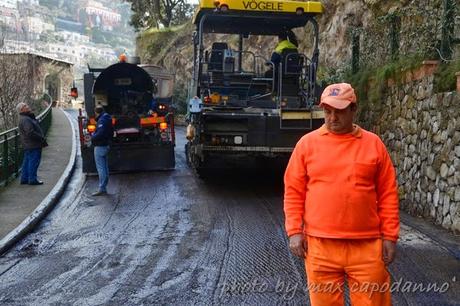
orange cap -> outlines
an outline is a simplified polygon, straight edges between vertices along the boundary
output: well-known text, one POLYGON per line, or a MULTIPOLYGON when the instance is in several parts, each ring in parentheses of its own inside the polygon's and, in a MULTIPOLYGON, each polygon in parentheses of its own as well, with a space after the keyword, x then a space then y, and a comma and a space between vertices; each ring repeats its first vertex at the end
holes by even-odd
POLYGON ((321 101, 320 106, 322 107, 326 104, 336 109, 344 109, 352 103, 356 103, 356 96, 354 90, 350 84, 346 83, 339 83, 337 84, 333 84, 326 87, 323 92, 321 96, 321 101))

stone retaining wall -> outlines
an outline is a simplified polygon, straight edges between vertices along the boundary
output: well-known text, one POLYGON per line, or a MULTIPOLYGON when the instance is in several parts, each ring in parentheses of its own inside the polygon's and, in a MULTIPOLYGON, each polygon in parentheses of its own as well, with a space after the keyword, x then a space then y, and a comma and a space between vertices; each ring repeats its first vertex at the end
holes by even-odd
POLYGON ((437 94, 433 93, 433 62, 428 62, 416 71, 407 72, 404 84, 395 84, 390 79, 388 94, 384 103, 384 109, 380 120, 374 125, 374 131, 381 136, 388 148, 397 169, 401 208, 411 214, 428 218, 448 229, 460 232, 460 98, 458 92, 452 92, 437 94))

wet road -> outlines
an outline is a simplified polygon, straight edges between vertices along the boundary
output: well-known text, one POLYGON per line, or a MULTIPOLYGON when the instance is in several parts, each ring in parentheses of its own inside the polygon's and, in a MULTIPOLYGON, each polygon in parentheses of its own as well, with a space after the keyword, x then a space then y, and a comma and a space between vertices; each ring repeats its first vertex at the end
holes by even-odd
MULTIPOLYGON (((75 176, 64 199, 36 230, 0 259, 0 305, 258 305, 306 305, 308 301, 302 263, 289 253, 283 227, 281 178, 259 173, 246 173, 242 175, 221 174, 208 183, 197 179, 186 165, 183 152, 183 130, 179 130, 175 171, 116 175, 110 176, 109 196, 94 198, 89 195, 97 185, 95 177, 75 176)), ((425 234, 408 225, 403 225, 398 258, 390 269, 394 280, 401 283, 394 295, 394 305, 456 305, 460 299, 460 267, 457 247, 436 241, 436 235, 425 234), (415 284, 437 284, 442 292, 420 292, 420 288, 413 290, 415 284)))

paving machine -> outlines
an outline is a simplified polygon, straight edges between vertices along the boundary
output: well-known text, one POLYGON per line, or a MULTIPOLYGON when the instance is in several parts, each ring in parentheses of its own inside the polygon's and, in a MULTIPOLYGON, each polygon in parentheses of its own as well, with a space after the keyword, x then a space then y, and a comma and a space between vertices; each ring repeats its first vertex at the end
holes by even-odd
POLYGON ((315 17, 323 12, 322 3, 315 1, 287 1, 269 0, 265 1, 253 0, 201 0, 193 19, 196 29, 193 36, 194 56, 194 68, 191 83, 191 100, 200 100, 199 112, 192 113, 187 131, 188 142, 186 146, 187 161, 201 177, 214 169, 230 167, 243 167, 257 163, 265 167, 279 162, 286 163, 297 141, 305 134, 321 126, 324 121, 324 115, 317 105, 319 93, 316 83, 316 76, 319 54, 318 43, 319 31, 315 17), (274 63, 268 57, 262 45, 257 53, 244 48, 248 41, 254 42, 261 36, 270 36, 275 40, 279 34, 300 28, 307 28, 306 37, 311 44, 312 54, 304 54, 294 50, 282 53, 280 63, 274 63))
POLYGON ((85 114, 80 109, 80 115, 78 119, 81 149, 83 164, 83 172, 88 173, 96 172, 93 154, 94 148, 91 144, 91 136, 96 128, 96 120, 94 112, 95 105, 102 105, 106 111, 111 115, 114 132, 109 157, 109 168, 111 172, 123 172, 174 169, 175 163, 174 148, 175 144, 174 117, 172 106, 172 97, 174 81, 174 75, 157 66, 151 65, 141 65, 136 63, 120 62, 103 69, 89 67, 89 72, 84 74, 84 98, 85 114))

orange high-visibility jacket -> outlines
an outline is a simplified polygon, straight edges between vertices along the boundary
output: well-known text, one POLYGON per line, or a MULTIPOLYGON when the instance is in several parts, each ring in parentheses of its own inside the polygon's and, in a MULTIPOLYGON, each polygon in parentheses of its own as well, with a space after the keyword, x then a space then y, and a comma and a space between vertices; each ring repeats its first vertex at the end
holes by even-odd
POLYGON ((337 135, 329 132, 324 126, 302 137, 297 144, 293 152, 286 170, 284 179, 285 183, 284 208, 286 220, 286 229, 288 236, 300 233, 318 237, 352 239, 381 237, 388 240, 396 241, 399 236, 399 205, 395 171, 389 155, 384 145, 378 136, 355 125, 353 133, 344 135, 337 135))

